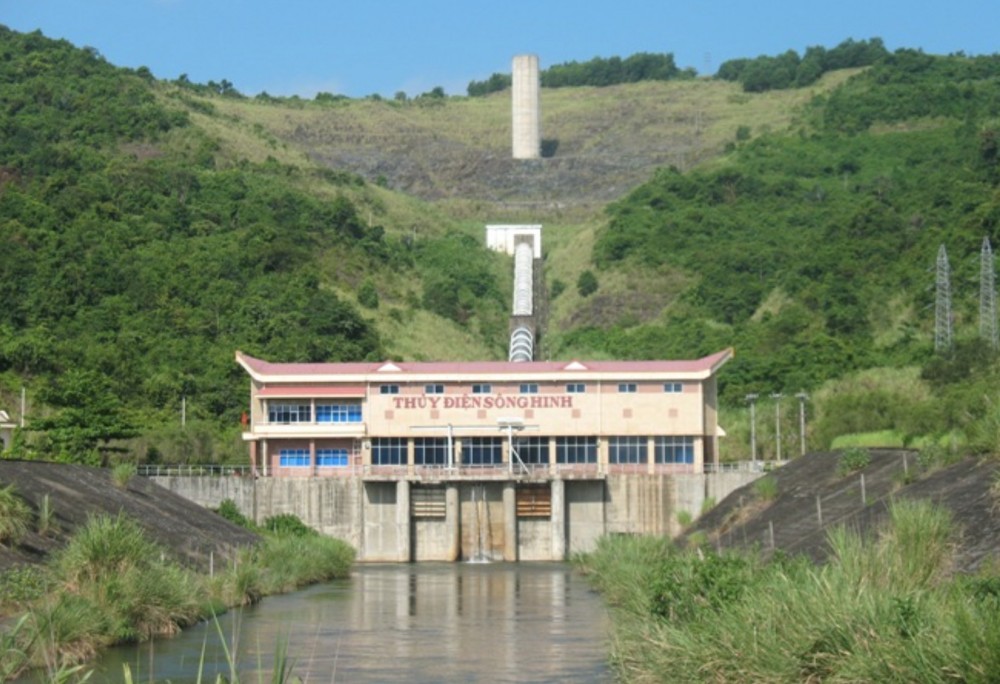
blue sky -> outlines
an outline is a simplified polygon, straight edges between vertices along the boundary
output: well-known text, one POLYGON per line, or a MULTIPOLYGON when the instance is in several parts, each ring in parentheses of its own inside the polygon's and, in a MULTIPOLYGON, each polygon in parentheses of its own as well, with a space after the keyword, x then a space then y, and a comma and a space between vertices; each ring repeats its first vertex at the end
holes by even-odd
POLYGON ((510 0, 490 3, 453 0, 352 0, 0 0, 0 23, 19 31, 40 30, 47 36, 98 49, 112 64, 131 67, 148 66, 158 78, 173 79, 183 73, 196 82, 230 80, 243 94, 299 95, 310 98, 319 90, 359 97, 375 92, 388 97, 401 90, 413 96, 441 85, 450 94, 464 94, 468 81, 484 79, 494 72, 509 72, 511 57, 524 52, 538 54, 542 67, 568 61, 646 52, 672 52, 678 65, 711 74, 727 59, 777 53, 792 48, 801 53, 809 44, 832 47, 846 38, 882 37, 889 48, 916 47, 932 53, 986 54, 1000 51, 1000 3, 995 0, 843 0, 818 3, 785 0, 690 2, 627 0, 597 3, 586 0, 510 0))

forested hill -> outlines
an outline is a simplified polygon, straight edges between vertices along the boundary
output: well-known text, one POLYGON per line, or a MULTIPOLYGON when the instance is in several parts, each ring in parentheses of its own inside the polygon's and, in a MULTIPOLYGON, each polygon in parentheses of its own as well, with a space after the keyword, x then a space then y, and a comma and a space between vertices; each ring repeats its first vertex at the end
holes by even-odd
MULTIPOLYGON (((984 236, 997 243, 1000 68, 997 57, 933 56, 910 50, 869 53, 866 70, 830 71, 804 89, 768 69, 788 69, 792 58, 751 60, 732 81, 694 79, 543 91, 544 159, 522 165, 509 160, 509 98, 502 92, 474 98, 423 97, 400 101, 245 97, 230 89, 156 80, 146 69, 118 69, 93 50, 0 29, 0 407, 15 413, 19 389, 27 386, 32 430, 22 433, 15 453, 103 461, 108 438, 120 438, 139 457, 242 457, 237 424, 247 396, 232 351, 281 360, 503 357, 510 289, 510 263, 482 248, 482 225, 489 222, 545 223, 545 276, 551 314, 540 345, 546 357, 689 357, 733 345, 738 353, 721 380, 724 411, 742 403, 743 394, 806 391, 815 395, 816 440, 885 423, 919 435, 976 423, 990 411, 974 399, 993 378, 993 358, 977 343, 978 252, 984 236), (933 265, 941 243, 951 257, 957 355, 933 355, 933 265), (867 369, 883 369, 889 378, 869 393, 838 390, 836 380, 867 369), (744 93, 747 72, 785 89, 744 93), (178 428, 182 400, 189 424, 178 428)), ((829 54, 813 50, 802 60, 837 66, 829 54)))
MULTIPOLYGON (((112 67, 93 50, 1 29, 0 36, 0 353, 5 409, 14 414, 21 384, 28 386, 31 424, 42 432, 22 435, 35 451, 59 457, 101 460, 95 449, 110 437, 127 438, 179 417, 183 399, 191 422, 221 419, 236 427, 246 401, 245 382, 232 358, 237 347, 266 358, 312 360, 380 359, 388 350, 373 322, 380 302, 373 278, 413 308, 461 321, 479 338, 481 328, 504 330, 506 297, 500 294, 495 260, 464 234, 422 230, 435 216, 407 214, 406 239, 382 226, 382 220, 402 224, 385 205, 385 193, 352 174, 276 161, 227 160, 217 138, 193 122, 176 88, 163 87, 141 69, 135 72, 112 67)), ((394 311, 401 325, 421 316, 408 308, 394 311)))

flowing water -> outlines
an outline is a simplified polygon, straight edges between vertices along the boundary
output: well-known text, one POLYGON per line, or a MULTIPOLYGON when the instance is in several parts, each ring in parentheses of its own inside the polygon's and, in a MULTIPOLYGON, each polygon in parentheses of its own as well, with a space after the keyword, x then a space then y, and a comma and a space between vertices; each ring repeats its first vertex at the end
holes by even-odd
POLYGON ((307 682, 603 682, 613 679, 606 664, 608 619, 600 596, 591 590, 584 579, 562 564, 455 563, 452 564, 357 565, 350 580, 319 585, 285 596, 267 597, 260 605, 221 616, 216 624, 199 625, 173 638, 149 644, 113 649, 100 660, 92 682, 121 682, 123 662, 130 664, 135 682, 195 682, 201 669, 204 682, 214 682, 215 672, 229 673, 223 639, 237 658, 242 683, 270 682, 271 663, 280 643, 285 642, 295 675, 307 682))

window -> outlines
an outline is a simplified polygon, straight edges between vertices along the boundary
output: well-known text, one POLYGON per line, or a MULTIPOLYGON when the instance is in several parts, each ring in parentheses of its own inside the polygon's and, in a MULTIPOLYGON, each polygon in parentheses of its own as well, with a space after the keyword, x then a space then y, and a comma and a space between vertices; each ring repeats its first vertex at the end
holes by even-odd
POLYGON ((669 382, 664 384, 664 392, 669 393, 679 393, 683 392, 683 384, 679 382, 669 382))
POLYGON ((418 438, 414 440, 414 456, 416 465, 446 465, 448 461, 448 440, 445 438, 418 438))
POLYGON ((362 421, 361 405, 358 403, 352 403, 348 404, 316 404, 316 421, 319 423, 356 423, 362 421))
POLYGON ((656 463, 679 463, 692 464, 694 460, 694 438, 690 436, 664 436, 654 438, 654 457, 656 463))
POLYGON ((311 422, 311 408, 310 404, 268 402, 268 422, 273 423, 290 423, 311 422))
POLYGON ((477 465, 502 463, 502 442, 501 438, 483 437, 468 437, 463 440, 463 464, 473 464, 477 465))
POLYGON ((317 466, 322 467, 346 467, 349 462, 347 449, 317 449, 316 453, 317 459, 317 466))
POLYGON ((597 462, 597 437, 586 437, 568 436, 556 438, 556 459, 558 464, 584 464, 597 462))
POLYGON ((374 438, 371 442, 371 461, 372 465, 406 465, 407 461, 407 443, 405 438, 374 438))
POLYGON ((425 387, 425 394, 444 394, 444 384, 426 384, 425 387))
POLYGON ((571 383, 566 385, 566 393, 585 393, 586 389, 586 385, 583 383, 571 383))
POLYGON ((520 385, 520 394, 538 394, 538 383, 524 383, 520 385))
POLYGON ((380 385, 379 390, 380 394, 385 395, 392 395, 399 394, 399 385, 391 384, 386 385, 380 385))
POLYGON ((636 383, 620 383, 618 386, 618 393, 637 393, 637 387, 636 383))
POLYGON ((647 438, 643 436, 621 436, 621 437, 609 437, 609 463, 616 464, 638 464, 647 463, 647 438))
POLYGON ((492 388, 491 384, 472 384, 472 394, 488 394, 492 393, 492 388))
POLYGON ((545 464, 549 463, 549 441, 547 437, 521 437, 515 439, 514 446, 522 462, 526 464, 545 464))
POLYGON ((281 449, 279 453, 279 463, 280 467, 308 467, 311 465, 310 460, 310 455, 308 449, 281 449))

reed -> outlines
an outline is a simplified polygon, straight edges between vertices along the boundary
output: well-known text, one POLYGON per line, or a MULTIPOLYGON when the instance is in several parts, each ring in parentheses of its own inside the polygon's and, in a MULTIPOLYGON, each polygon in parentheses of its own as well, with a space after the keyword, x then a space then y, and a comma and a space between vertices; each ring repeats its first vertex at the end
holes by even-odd
POLYGON ((582 559, 582 565, 601 569, 598 588, 612 587, 614 635, 611 658, 623 679, 638 681, 946 681, 988 682, 1000 669, 1000 576, 995 571, 979 578, 957 578, 951 573, 953 528, 948 513, 927 503, 906 501, 892 505, 889 523, 876 535, 867 538, 842 528, 830 533, 831 560, 819 567, 800 559, 779 558, 766 563, 753 556, 719 555, 704 551, 663 553, 660 557, 636 552, 649 542, 626 540, 637 548, 629 551, 614 545, 599 545, 595 555, 582 559), (657 578, 644 584, 630 581, 641 578, 657 578), (644 598, 620 596, 626 591, 644 598))

